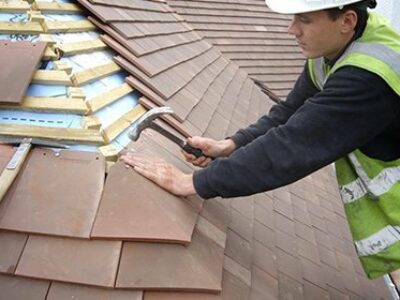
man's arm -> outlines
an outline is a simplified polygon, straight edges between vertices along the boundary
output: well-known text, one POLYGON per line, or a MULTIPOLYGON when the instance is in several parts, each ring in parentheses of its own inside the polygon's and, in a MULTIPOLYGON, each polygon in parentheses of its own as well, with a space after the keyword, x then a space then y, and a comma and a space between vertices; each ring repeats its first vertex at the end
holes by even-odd
POLYGON ((313 84, 308 73, 308 69, 306 66, 296 82, 294 87, 287 97, 286 101, 280 103, 273 106, 268 114, 263 116, 255 123, 244 129, 239 130, 236 134, 231 137, 238 149, 239 148, 246 145, 258 137, 265 134, 270 129, 286 123, 289 118, 293 115, 300 106, 302 106, 307 99, 319 91, 313 86, 313 84))
POLYGON ((247 195, 276 188, 293 182, 332 162, 371 141, 398 117, 400 108, 398 97, 380 77, 367 71, 354 67, 347 67, 339 70, 329 78, 323 91, 308 99, 288 120, 285 124, 271 129, 266 133, 260 135, 250 143, 234 152, 228 159, 219 159, 213 162, 206 168, 195 172, 193 180, 196 191, 204 198, 209 198, 217 196, 228 197, 247 195))

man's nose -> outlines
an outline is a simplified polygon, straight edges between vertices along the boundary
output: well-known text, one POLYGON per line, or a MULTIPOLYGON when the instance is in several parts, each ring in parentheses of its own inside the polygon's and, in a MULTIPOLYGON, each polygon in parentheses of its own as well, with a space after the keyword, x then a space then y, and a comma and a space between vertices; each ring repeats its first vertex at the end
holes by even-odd
POLYGON ((288 33, 296 36, 300 35, 300 34, 299 30, 298 25, 295 19, 294 20, 294 17, 289 25, 288 29, 288 33))

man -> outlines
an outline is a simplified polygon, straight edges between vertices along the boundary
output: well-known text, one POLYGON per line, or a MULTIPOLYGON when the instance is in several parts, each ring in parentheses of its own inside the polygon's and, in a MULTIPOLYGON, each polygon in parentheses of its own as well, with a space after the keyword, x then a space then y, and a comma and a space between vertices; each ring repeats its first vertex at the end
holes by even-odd
POLYGON ((211 162, 210 158, 203 157, 196 159, 188 154, 184 154, 188 161, 204 168, 191 174, 185 174, 162 161, 128 155, 121 158, 128 164, 132 165, 136 171, 154 181, 170 192, 184 196, 197 193, 204 198, 219 196, 230 197, 254 194, 276 188, 298 180, 331 163, 336 161, 336 171, 346 212, 358 254, 368 277, 374 278, 400 268, 400 157, 400 36, 381 17, 367 12, 367 8, 375 8, 376 0, 290 0, 266 0, 267 5, 273 10, 282 13, 295 14, 288 30, 296 39, 303 53, 308 60, 303 71, 286 101, 273 107, 269 113, 247 128, 240 130, 230 138, 220 141, 199 137, 189 138, 189 144, 202 149, 207 156, 218 158, 211 162))

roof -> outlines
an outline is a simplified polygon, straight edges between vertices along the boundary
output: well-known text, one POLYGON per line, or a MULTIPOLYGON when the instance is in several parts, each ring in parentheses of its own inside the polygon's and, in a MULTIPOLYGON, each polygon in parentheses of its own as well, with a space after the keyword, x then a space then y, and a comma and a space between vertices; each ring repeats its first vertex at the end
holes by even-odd
MULTIPOLYGON (((273 191, 240 198, 203 200, 195 196, 184 199, 170 194, 115 160, 119 152, 126 151, 161 157, 184 171, 192 171, 194 167, 183 160, 176 145, 157 133, 144 130, 138 142, 128 143, 127 133, 148 108, 170 105, 176 114, 164 117, 158 123, 183 138, 196 134, 221 139, 247 125, 269 110, 274 103, 251 78, 257 78, 284 98, 294 81, 294 75, 301 71, 302 60, 292 39, 283 32, 290 19, 269 12, 261 0, 218 0, 175 1, 147 0, 80 0, 67 4, 37 1, 32 4, 17 1, 0 5, 0 23, 1 39, 20 38, 35 42, 39 36, 48 47, 35 59, 42 62, 39 70, 27 72, 32 82, 24 95, 13 96, 17 103, 0 105, 0 137, 17 138, 31 134, 45 142, 60 141, 71 146, 70 151, 33 147, 18 173, 6 167, 17 149, 11 146, 0 146, 0 170, 9 177, 16 173, 17 177, 0 203, 0 299, 143 299, 147 300, 188 299, 201 300, 230 299, 391 299, 383 279, 371 281, 366 278, 356 255, 335 181, 334 170, 329 166, 293 184, 273 191), (30 21, 18 22, 29 8, 30 21)), ((8 61, 18 63, 16 53, 8 61)), ((8 84, 0 82, 1 89, 8 89, 8 84)), ((16 70, 12 65, 1 72, 16 70)))

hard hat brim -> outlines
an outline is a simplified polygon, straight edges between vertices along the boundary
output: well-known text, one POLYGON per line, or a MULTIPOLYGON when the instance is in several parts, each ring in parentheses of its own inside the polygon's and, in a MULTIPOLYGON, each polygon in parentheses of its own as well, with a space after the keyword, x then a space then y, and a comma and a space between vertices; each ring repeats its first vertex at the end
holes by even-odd
POLYGON ((347 5, 353 3, 363 1, 361 0, 331 0, 309 1, 304 0, 290 1, 290 4, 288 4, 288 1, 282 0, 265 0, 267 6, 273 11, 282 14, 296 14, 310 12, 332 8, 347 5))

